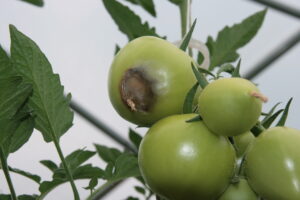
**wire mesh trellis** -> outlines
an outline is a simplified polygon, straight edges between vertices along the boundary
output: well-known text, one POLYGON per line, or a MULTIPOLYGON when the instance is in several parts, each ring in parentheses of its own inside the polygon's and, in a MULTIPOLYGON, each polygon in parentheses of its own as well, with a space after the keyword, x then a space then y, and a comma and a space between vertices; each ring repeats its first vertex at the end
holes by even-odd
MULTIPOLYGON (((244 77, 248 79, 252 79, 261 73, 283 55, 285 54, 300 42, 300 29, 298 31, 288 38, 287 40, 280 44, 278 46, 275 50, 269 53, 268 57, 265 58, 258 62, 258 64, 252 67, 250 72, 247 73, 244 77)), ((82 117, 102 132, 108 136, 122 146, 127 150, 131 151, 136 153, 137 150, 125 139, 118 133, 104 123, 99 119, 96 118, 93 114, 89 112, 82 106, 73 101, 72 101, 70 105, 73 110, 82 117)), ((296 8, 290 6, 273 0, 248 0, 268 7, 274 9, 283 13, 300 19, 300 10, 296 8)), ((123 181, 115 183, 117 184, 112 185, 96 195, 95 200, 101 199, 102 198, 118 186, 123 181)))

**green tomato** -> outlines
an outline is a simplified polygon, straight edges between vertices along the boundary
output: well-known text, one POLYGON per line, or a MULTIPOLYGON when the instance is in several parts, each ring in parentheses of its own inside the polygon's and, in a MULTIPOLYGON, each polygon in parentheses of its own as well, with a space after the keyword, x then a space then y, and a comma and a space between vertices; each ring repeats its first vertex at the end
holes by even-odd
POLYGON ((300 200, 300 131, 295 129, 284 127, 275 127, 263 132, 249 148, 246 156, 245 171, 249 183, 253 190, 262 197, 269 200, 300 200))
POLYGON ((235 136, 250 130, 256 123, 261 113, 263 96, 259 92, 256 86, 248 80, 240 78, 223 78, 215 81, 206 86, 199 96, 198 102, 200 115, 201 115, 205 123, 211 131, 219 135, 230 136, 235 136))
POLYGON ((249 145, 254 141, 255 137, 250 130, 240 135, 234 137, 234 141, 236 146, 236 149, 237 157, 242 157, 245 153, 249 145))
POLYGON ((116 56, 111 66, 108 80, 109 90, 109 94, 112 104, 116 110, 124 119, 141 126, 149 126, 160 119, 173 114, 181 114, 185 97, 188 92, 196 82, 191 66, 192 58, 184 52, 174 45, 162 39, 150 36, 145 36, 134 40, 127 44, 116 56))
POLYGON ((188 123, 185 121, 197 116, 194 114, 186 114, 184 115, 178 115, 170 116, 159 121, 151 127, 142 141, 140 146, 138 159, 140 168, 142 175, 146 182, 153 191, 171 200, 214 200, 222 194, 229 184, 235 168, 235 153, 233 148, 228 139, 222 136, 217 136, 209 131, 203 122, 198 122, 188 123))
POLYGON ((246 179, 240 179, 238 183, 232 184, 230 185, 218 200, 258 200, 258 196, 255 193, 250 187, 246 179))

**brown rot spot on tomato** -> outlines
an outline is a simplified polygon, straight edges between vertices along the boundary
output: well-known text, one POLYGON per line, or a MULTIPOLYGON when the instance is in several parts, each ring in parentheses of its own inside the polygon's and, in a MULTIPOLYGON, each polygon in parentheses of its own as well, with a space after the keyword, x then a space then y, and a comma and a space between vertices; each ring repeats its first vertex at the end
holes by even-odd
POLYGON ((138 68, 133 68, 129 69, 125 72, 123 77, 120 83, 120 92, 122 100, 133 112, 148 112, 152 106, 155 100, 155 95, 153 91, 153 87, 154 81, 152 80, 146 75, 145 71, 137 67, 138 68))

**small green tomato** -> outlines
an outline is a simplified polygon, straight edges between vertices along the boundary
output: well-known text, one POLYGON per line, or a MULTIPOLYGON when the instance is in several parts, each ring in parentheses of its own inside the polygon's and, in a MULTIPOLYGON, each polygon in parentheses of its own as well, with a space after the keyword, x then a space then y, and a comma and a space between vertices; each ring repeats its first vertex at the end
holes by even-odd
POLYGON ((247 80, 242 78, 221 78, 207 85, 201 93, 198 102, 200 115, 201 115, 205 123, 211 131, 217 134, 225 136, 235 136, 250 130, 256 123, 261 113, 262 105, 262 101, 266 101, 266 98, 260 94, 258 88, 254 84, 247 80))
POLYGON ((256 193, 265 199, 272 200, 299 200, 300 198, 300 131, 295 129, 284 127, 276 127, 267 130, 257 137, 253 143, 249 148, 246 155, 245 166, 244 170, 249 183, 251 187, 256 193))
POLYGON ((109 91, 109 96, 112 104, 121 117, 131 122, 141 126, 149 126, 160 119, 173 114, 181 114, 185 97, 188 92, 196 82, 191 66, 193 59, 184 52, 174 45, 160 38, 149 36, 145 36, 134 40, 127 44, 116 56, 111 66, 108 79, 109 91))
POLYGON ((222 195, 218 200, 258 200, 258 197, 255 193, 250 187, 246 179, 240 179, 238 183, 231 184, 222 195))
POLYGON ((217 136, 209 131, 203 122, 199 122, 187 123, 186 121, 196 116, 195 114, 186 114, 184 115, 178 115, 170 116, 159 121, 151 127, 142 141, 140 146, 138 159, 140 168, 142 175, 146 182, 153 191, 171 200, 214 200, 220 196, 225 190, 229 184, 234 172, 235 164, 235 153, 233 148, 228 139, 222 136, 217 136))

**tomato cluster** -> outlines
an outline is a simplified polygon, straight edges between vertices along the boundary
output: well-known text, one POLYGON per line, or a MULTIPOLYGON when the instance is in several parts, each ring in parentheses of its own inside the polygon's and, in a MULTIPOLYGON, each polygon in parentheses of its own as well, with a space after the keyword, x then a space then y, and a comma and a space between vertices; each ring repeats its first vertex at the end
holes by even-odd
POLYGON ((260 198, 271 200, 300 200, 300 131, 285 127, 275 127, 264 131, 256 138, 250 130, 259 122, 262 111, 262 104, 266 99, 254 84, 245 79, 236 77, 215 79, 205 87, 197 91, 193 102, 197 107, 198 113, 181 114, 184 101, 188 92, 197 82, 190 64, 195 62, 189 56, 172 44, 164 40, 150 36, 138 38, 126 45, 116 56, 111 68, 109 79, 109 89, 111 101, 118 113, 125 119, 140 126, 151 126, 141 143, 138 156, 141 173, 151 190, 161 196, 170 200, 254 200, 260 198), (200 120, 195 120, 198 116, 200 120))

